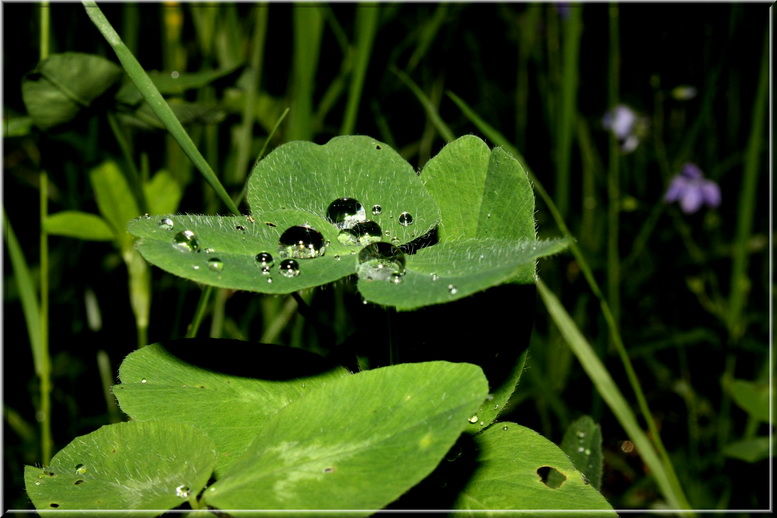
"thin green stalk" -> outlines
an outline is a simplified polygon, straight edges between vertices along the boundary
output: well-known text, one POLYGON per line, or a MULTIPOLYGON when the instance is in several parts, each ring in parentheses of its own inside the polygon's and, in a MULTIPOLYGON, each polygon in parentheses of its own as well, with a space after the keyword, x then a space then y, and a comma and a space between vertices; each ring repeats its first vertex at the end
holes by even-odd
POLYGON ((642 430, 632 409, 606 368, 557 298, 545 285, 542 281, 537 280, 538 291, 551 317, 602 397, 607 403, 635 446, 640 455, 650 470, 663 495, 671 507, 678 509, 691 509, 672 467, 663 462, 650 439, 642 430))
POLYGON ((114 383, 114 377, 108 354, 105 350, 101 349, 97 353, 97 363, 104 396, 109 416, 110 423, 116 423, 121 421, 120 413, 115 398, 111 392, 111 388, 114 383))
POLYGON ((620 335, 618 325, 585 257, 577 243, 574 241, 568 228, 549 195, 527 164, 521 155, 504 136, 484 121, 461 99, 449 92, 449 95, 465 114, 487 138, 512 153, 522 164, 533 184, 534 188, 543 200, 562 234, 573 239, 570 241, 570 250, 574 256, 592 291, 599 301, 601 310, 610 331, 610 336, 622 362, 628 379, 637 399, 640 410, 648 426, 664 465, 669 472, 673 473, 672 464, 662 442, 642 389, 620 335))
POLYGON ((119 36, 93 0, 83 0, 83 4, 89 17, 113 49, 127 73, 159 119, 195 165, 223 202, 233 214, 240 215, 240 211, 232 200, 207 162, 201 154, 171 109, 149 77, 132 53, 124 44, 119 36))
POLYGON ((249 81, 247 87, 246 102, 242 116, 243 118, 239 133, 236 165, 231 178, 232 183, 242 183, 248 173, 248 164, 250 159, 253 129, 256 121, 256 103, 258 96, 263 65, 264 45, 267 31, 268 13, 268 6, 264 4, 256 7, 254 37, 251 46, 251 57, 249 81))
POLYGON ((40 404, 37 415, 40 426, 41 436, 41 463, 46 466, 50 460, 53 446, 50 421, 51 363, 48 351, 47 326, 43 321, 45 313, 40 305, 36 295, 34 282, 21 248, 6 214, 3 210, 4 234, 16 282, 19 290, 22 306, 31 346, 35 371, 40 381, 40 404))
POLYGON ((323 9, 315 5, 299 4, 294 4, 293 9, 294 39, 294 50, 291 92, 292 90, 291 112, 288 130, 288 140, 311 140, 314 134, 313 122, 313 90, 319 56, 323 26, 323 9))
POLYGON ((576 127, 579 53, 582 29, 581 16, 582 7, 571 8, 568 18, 562 22, 562 65, 560 91, 560 107, 558 114, 556 156, 556 203, 563 218, 569 214, 570 196, 570 172, 572 148, 576 127))
MULTIPOLYGON (((610 133, 609 144, 609 163, 607 187, 608 199, 607 217, 608 221, 607 258, 607 297, 613 316, 614 323, 618 326, 620 319, 620 296, 619 227, 620 205, 619 165, 620 151, 615 134, 610 133)), ((618 5, 611 4, 609 10, 609 42, 610 52, 608 94, 608 105, 611 109, 616 106, 619 99, 619 85, 620 63, 619 40, 618 5)))
MULTIPOLYGON (((52 389, 49 349, 49 268, 48 235, 43 226, 48 217, 48 176, 45 170, 41 168, 40 175, 39 202, 40 208, 40 336, 41 355, 45 356, 46 368, 39 373, 40 381, 40 410, 42 463, 46 465, 51 459, 53 444, 51 422, 51 401, 50 396, 52 389)), ((41 7, 41 31, 40 60, 45 59, 49 54, 50 11, 48 2, 44 2, 41 7)))
POLYGON ((761 150, 765 139, 764 134, 769 85, 769 41, 766 37, 764 53, 762 57, 760 75, 753 111, 752 125, 745 155, 743 180, 737 213, 738 215, 736 232, 734 242, 727 324, 729 333, 735 343, 745 331, 742 315, 750 283, 747 277, 747 269, 749 256, 747 244, 752 234, 753 221, 756 205, 757 181, 760 171, 761 150))
POLYGON ((409 76, 399 69, 392 65, 390 69, 416 96, 426 112, 427 116, 432 123, 446 142, 450 142, 455 139, 455 135, 441 118, 435 105, 409 76))
POLYGON ((343 136, 354 132, 365 78, 377 29, 379 14, 379 5, 358 5, 356 15, 356 35, 355 66, 352 72, 347 105, 340 132, 343 136))
MULTIPOLYGON (((253 165, 252 169, 257 166, 263 157, 269 144, 283 121, 289 112, 289 108, 286 108, 278 119, 265 141, 253 165)), ((248 183, 246 181, 236 202, 239 205, 246 196, 248 183)))
POLYGON ((141 213, 147 213, 149 209, 142 185, 141 176, 134 162, 127 139, 118 122, 113 112, 107 112, 107 118, 112 131, 118 143, 127 165, 128 177, 127 179, 141 213))
POLYGON ((208 301, 213 290, 213 286, 208 285, 204 287, 200 295, 193 320, 188 327, 185 337, 188 338, 192 338, 196 337, 207 309, 208 301))

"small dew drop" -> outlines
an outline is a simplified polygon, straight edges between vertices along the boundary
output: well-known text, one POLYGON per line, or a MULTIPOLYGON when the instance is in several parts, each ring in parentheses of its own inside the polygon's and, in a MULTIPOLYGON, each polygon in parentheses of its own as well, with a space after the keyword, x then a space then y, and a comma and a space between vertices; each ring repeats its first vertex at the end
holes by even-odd
POLYGON ((400 225, 407 226, 411 225, 413 223, 413 219, 412 215, 407 212, 402 212, 404 213, 401 213, 398 219, 400 225))
POLYGON ((300 273, 300 269, 299 264, 296 260, 292 259, 284 259, 279 265, 280 272, 284 277, 291 278, 298 276, 300 273))
POLYGON ((214 257, 208 260, 207 265, 208 269, 214 272, 219 273, 223 270, 224 266, 223 262, 219 259, 214 257))
POLYGON ((242 232, 244 233, 246 229, 246 227, 242 225, 236 225, 235 229, 240 232, 242 232))
POLYGON ((174 225, 173 221, 169 218, 163 218, 158 224, 158 228, 165 230, 170 230, 172 229, 174 225))
POLYGON ((479 419, 477 415, 472 415, 468 420, 469 422, 473 424, 477 423, 479 419))
POLYGON ((583 453, 588 456, 591 455, 591 450, 587 448, 586 448, 583 453))
POLYGON ((141 383, 147 383, 147 382, 146 378, 142 378, 141 381, 141 383))
POLYGON ((502 429, 504 430, 502 431, 507 431, 509 429, 508 426, 504 425, 502 429))
POLYGON ((199 242, 195 233, 190 230, 185 230, 176 234, 173 239, 173 247, 182 252, 190 253, 199 251, 199 242))
POLYGON ((377 204, 372 207, 372 213, 373 215, 377 215, 381 214, 382 210, 382 207, 379 205, 377 204))
POLYGON ((200 266, 196 265, 194 265, 193 268, 195 271, 200 269, 200 266))
POLYGON ((184 485, 179 485, 181 486, 176 487, 176 496, 180 497, 181 498, 188 498, 190 494, 190 488, 184 485))
POLYGON ((180 74, 179 73, 178 71, 172 71, 171 74, 171 78, 174 79, 178 79, 180 74))
POLYGON ((458 293, 458 289, 453 285, 452 284, 448 285, 448 290, 449 294, 454 295, 458 293))
POLYGON ((274 260, 271 254, 265 252, 261 252, 255 256, 255 260, 257 264, 261 269, 262 273, 269 276, 271 267, 274 265, 274 260))
POLYGON ((586 435, 585 432, 581 431, 579 431, 577 432, 577 436, 579 439, 583 439, 585 436, 586 435))
POLYGON ((267 279, 267 283, 270 284, 272 284, 273 280, 272 278, 268 277, 267 279))
POLYGON ((431 279, 432 281, 436 281, 439 280, 439 275, 435 273, 432 273, 431 275, 431 279))
POLYGON ((583 453, 585 450, 586 449, 582 447, 578 447, 577 451, 580 453, 583 453))
POLYGON ((215 252, 216 251, 212 248, 208 248, 204 249, 204 251, 206 254, 210 254, 215 252))
POLYGON ((75 473, 78 474, 83 474, 87 472, 87 467, 82 464, 77 464, 75 468, 75 473))
POLYGON ((334 258, 336 261, 340 261, 341 259, 342 258, 338 255, 335 255, 334 258))
POLYGON ((398 284, 402 282, 403 278, 403 274, 399 272, 393 272, 391 278, 391 282, 394 284, 398 284))

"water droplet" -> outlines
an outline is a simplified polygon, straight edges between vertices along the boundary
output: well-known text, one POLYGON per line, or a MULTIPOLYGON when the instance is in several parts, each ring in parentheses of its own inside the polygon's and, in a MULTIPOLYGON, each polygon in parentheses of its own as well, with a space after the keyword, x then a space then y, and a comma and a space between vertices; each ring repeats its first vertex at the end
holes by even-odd
POLYGON ((254 257, 263 274, 269 276, 271 267, 274 265, 274 260, 271 254, 266 252, 261 252, 254 257))
POLYGON ((503 426, 502 430, 503 429, 505 431, 507 431, 509 429, 508 426, 503 426))
POLYGON ((193 271, 194 269, 195 271, 200 269, 200 266, 196 265, 194 265, 193 267, 193 271))
POLYGON ((35 481, 35 485, 38 486, 40 485, 40 482, 39 481, 35 481))
POLYGON ((77 464, 75 468, 75 473, 78 474, 85 474, 87 471, 87 467, 82 464, 77 464))
POLYGON ((244 233, 246 229, 246 227, 242 225, 236 225, 235 229, 240 232, 242 232, 244 233))
POLYGON ((586 448, 583 453, 588 456, 589 455, 591 455, 591 450, 587 448, 586 448))
POLYGON ((499 408, 499 404, 495 404, 494 407, 495 410, 499 408))
POLYGON ((158 224, 158 228, 165 230, 170 230, 172 229, 174 225, 173 221, 169 218, 163 218, 158 224))
POLYGON ((273 279, 269 277, 267 279, 267 283, 270 284, 273 282, 273 279))
POLYGON ((216 251, 212 248, 208 248, 204 249, 204 251, 206 254, 210 254, 215 252, 216 251))
POLYGON ((396 247, 388 243, 383 242, 379 242, 368 245, 361 250, 359 254, 359 259, 358 274, 362 279, 371 280, 385 280, 389 281, 393 280, 395 272, 401 275, 406 272, 405 265, 406 261, 403 252, 396 247))
POLYGON ((585 448, 581 446, 582 447, 578 447, 577 450, 579 453, 583 453, 585 450, 585 448))
POLYGON ((448 290, 449 294, 454 295, 458 293, 458 289, 453 285, 452 284, 448 285, 448 290))
POLYGON ((176 79, 179 78, 179 74, 180 75, 178 71, 172 71, 171 73, 171 77, 172 79, 176 79))
POLYGON ((487 216, 487 218, 490 218, 491 217, 491 213, 488 213, 487 216))
POLYGON ((402 282, 404 274, 399 272, 393 272, 391 278, 391 282, 395 284, 398 284, 402 282))
POLYGON ((208 269, 215 272, 219 273, 223 270, 224 266, 223 262, 219 259, 214 257, 208 260, 207 265, 208 269))
POLYGON ((473 424, 478 422, 479 419, 477 415, 474 415, 469 418, 468 419, 469 422, 473 424))
POLYGON ((284 259, 279 265, 280 273, 284 276, 288 278, 292 278, 298 276, 300 273, 299 263, 293 259, 284 259))
POLYGON ((352 227, 356 224, 360 222, 366 221, 366 213, 364 208, 360 202, 351 198, 344 197, 337 199, 330 204, 327 210, 327 219, 334 224, 340 229, 347 229, 352 227))
POLYGON ((141 383, 147 383, 147 382, 146 378, 142 378, 141 381, 141 383))
POLYGON ((372 207, 372 213, 373 215, 377 215, 381 214, 382 210, 382 207, 379 205, 377 204, 372 207))
POLYGON ((412 224, 413 223, 413 219, 412 215, 407 212, 402 212, 404 213, 401 213, 398 219, 399 223, 404 226, 408 226, 412 224))
POLYGON ((340 261, 341 259, 342 258, 338 255, 335 255, 334 258, 336 261, 340 261))
POLYGON ((432 281, 436 281, 439 280, 439 275, 435 273, 432 273, 431 275, 431 279, 432 281))
POLYGON ((583 439, 585 436, 586 435, 584 431, 579 431, 577 432, 577 436, 579 439, 583 439))
POLYGON ((308 259, 323 256, 326 250, 324 237, 319 231, 312 227, 306 225, 304 226, 294 226, 286 230, 279 238, 279 252, 282 257, 288 257, 300 259, 308 259))
POLYGON ((372 221, 365 221, 354 224, 351 228, 343 229, 338 236, 338 241, 345 246, 365 246, 371 243, 377 242, 381 240, 381 229, 379 225, 372 221))
POLYGON ((181 486, 176 487, 176 496, 180 497, 181 498, 188 498, 190 493, 190 491, 189 487, 184 485, 179 485, 181 486))
POLYGON ((199 243, 197 237, 193 231, 189 230, 185 230, 176 234, 173 239, 173 247, 182 252, 194 252, 199 251, 199 243))

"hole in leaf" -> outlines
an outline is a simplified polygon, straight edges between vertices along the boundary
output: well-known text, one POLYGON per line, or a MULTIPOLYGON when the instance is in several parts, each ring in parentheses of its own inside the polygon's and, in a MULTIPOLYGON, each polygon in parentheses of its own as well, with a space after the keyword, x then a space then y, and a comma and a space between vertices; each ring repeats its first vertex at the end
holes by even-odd
POLYGON ((543 466, 537 469, 537 473, 543 483, 548 487, 554 489, 558 489, 565 482, 567 477, 556 469, 549 466, 543 466))
POLYGON ((324 473, 330 473, 334 471, 334 467, 327 467, 323 469, 324 473))
POLYGON ((83 479, 79 479, 74 482, 74 485, 79 485, 83 483, 84 481, 83 479))
POLYGON ((270 227, 276 227, 277 225, 273 223, 269 222, 265 222, 265 226, 266 225, 270 227))
POLYGON ((53 502, 49 504, 49 507, 53 508, 57 508, 61 505, 58 503, 53 502))

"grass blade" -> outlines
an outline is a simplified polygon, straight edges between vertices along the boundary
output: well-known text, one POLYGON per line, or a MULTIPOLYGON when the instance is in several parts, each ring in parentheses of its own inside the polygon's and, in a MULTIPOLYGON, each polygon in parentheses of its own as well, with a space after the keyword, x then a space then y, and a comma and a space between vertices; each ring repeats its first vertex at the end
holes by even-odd
POLYGON ((603 398, 626 432, 652 473, 660 489, 670 506, 679 509, 691 509, 685 497, 674 472, 667 469, 650 440, 640 427, 635 414, 603 364, 558 299, 545 285, 542 281, 538 279, 537 284, 538 291, 550 315, 564 338, 603 398))
POLYGON ((236 215, 241 215, 239 210, 222 185, 215 174, 156 87, 130 50, 126 47, 118 34, 93 0, 83 0, 83 4, 89 17, 113 49, 125 70, 154 112, 159 118, 190 159, 200 171, 204 178, 213 188, 223 203, 236 215))
POLYGON ((358 5, 356 16, 356 35, 355 66, 352 72, 348 101, 340 133, 345 136, 354 132, 364 82, 378 23, 379 5, 358 5))

